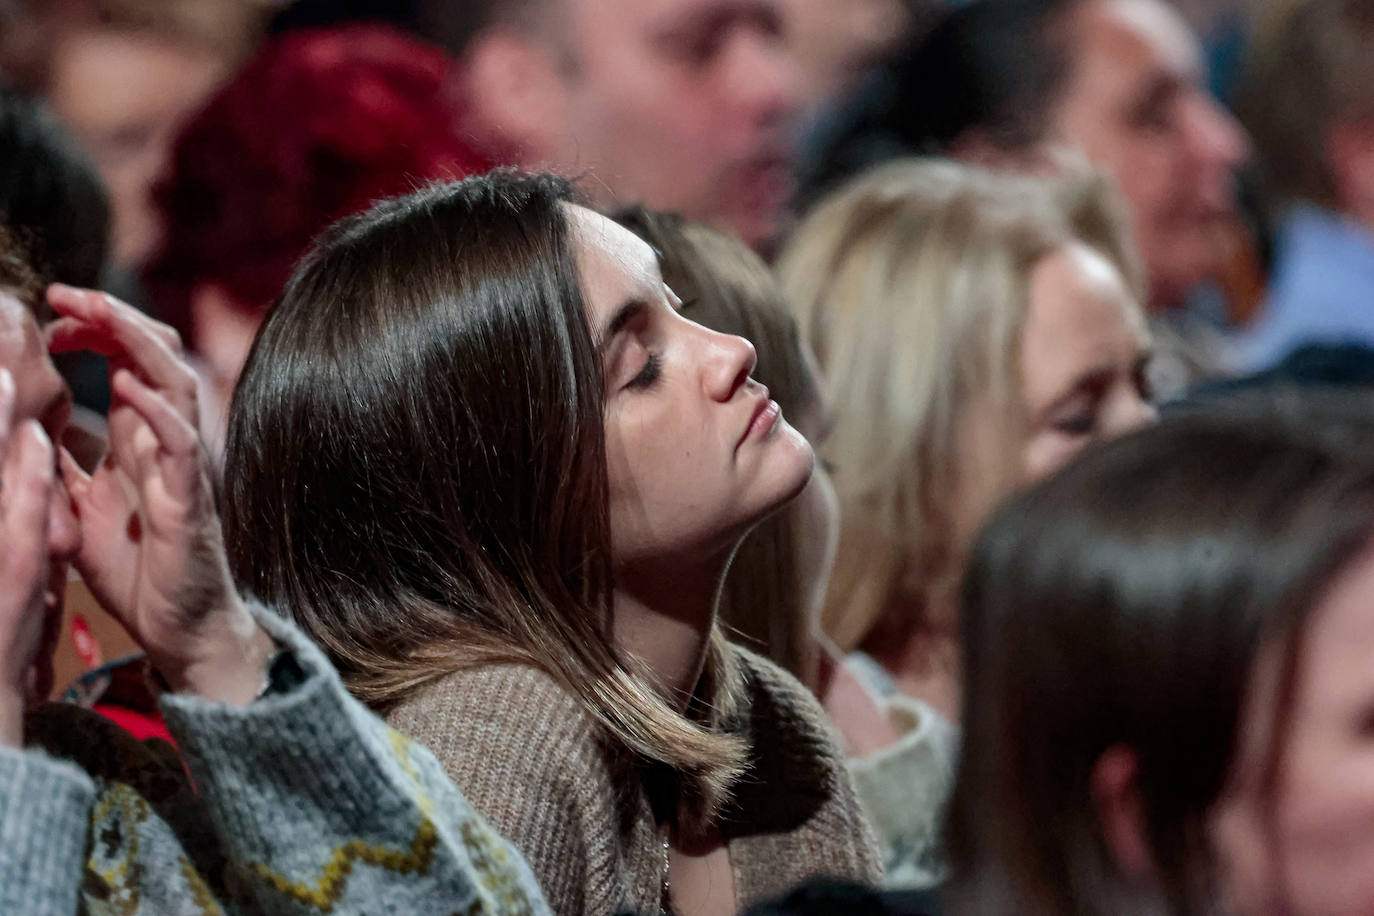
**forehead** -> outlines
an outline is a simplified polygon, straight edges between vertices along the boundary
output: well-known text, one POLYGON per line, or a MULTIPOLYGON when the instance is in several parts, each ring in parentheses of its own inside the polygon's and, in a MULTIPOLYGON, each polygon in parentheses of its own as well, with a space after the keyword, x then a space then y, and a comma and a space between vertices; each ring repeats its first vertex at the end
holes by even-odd
POLYGON ((584 207, 568 204, 567 208, 572 236, 572 241, 589 316, 594 325, 598 325, 628 300, 655 298, 662 292, 662 281, 657 258, 650 246, 633 233, 611 220, 584 207))
POLYGON ((1142 313, 1127 290, 1124 280, 1109 260, 1081 243, 1070 244, 1045 257, 1033 270, 1030 279, 1030 300, 1022 337, 1022 361, 1030 401, 1038 394, 1052 394, 1063 383, 1095 367, 1131 366, 1148 343, 1148 333, 1142 313))
POLYGON ((54 397, 60 394, 63 384, 48 355, 41 332, 30 311, 11 294, 0 290, 0 367, 10 372, 17 386, 16 420, 37 419, 54 397))
POLYGON ((739 14, 761 8, 775 8, 775 0, 558 0, 583 42, 601 43, 612 40, 612 36, 623 36, 630 32, 641 30, 652 30, 699 21, 704 22, 732 18, 739 14))
POLYGON ((1114 71, 1124 77, 1162 72, 1183 79, 1198 79, 1201 68, 1199 49, 1191 32, 1179 14, 1160 0, 1091 0, 1082 7, 1075 21, 1080 64, 1089 72, 1082 74, 1087 79, 1114 71))

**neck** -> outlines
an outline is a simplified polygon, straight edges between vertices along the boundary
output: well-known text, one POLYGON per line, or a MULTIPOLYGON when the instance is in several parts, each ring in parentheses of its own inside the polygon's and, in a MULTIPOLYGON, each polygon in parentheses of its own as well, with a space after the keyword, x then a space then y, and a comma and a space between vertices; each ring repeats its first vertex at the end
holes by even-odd
POLYGON ((679 710, 686 709, 701 677, 709 638, 715 623, 719 590, 728 561, 728 556, 722 561, 690 570, 668 565, 619 570, 613 598, 614 632, 616 643, 647 666, 656 689, 679 710))

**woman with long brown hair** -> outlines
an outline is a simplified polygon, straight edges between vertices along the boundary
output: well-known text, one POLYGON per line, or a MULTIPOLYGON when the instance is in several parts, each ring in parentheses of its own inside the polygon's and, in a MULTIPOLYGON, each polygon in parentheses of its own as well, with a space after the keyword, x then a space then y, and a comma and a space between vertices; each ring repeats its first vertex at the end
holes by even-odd
POLYGON ((727 913, 815 872, 877 878, 876 853, 818 709, 802 686, 775 666, 725 642, 715 622, 717 594, 732 552, 750 527, 800 493, 812 473, 812 451, 751 376, 755 351, 746 341, 706 330, 683 315, 647 244, 572 200, 566 184, 548 177, 495 174, 394 199, 332 228, 301 264, 254 345, 231 411, 226 480, 226 520, 235 572, 247 588, 289 607, 335 661, 354 693, 388 713, 391 723, 432 748, 470 800, 526 854, 557 912, 727 913))

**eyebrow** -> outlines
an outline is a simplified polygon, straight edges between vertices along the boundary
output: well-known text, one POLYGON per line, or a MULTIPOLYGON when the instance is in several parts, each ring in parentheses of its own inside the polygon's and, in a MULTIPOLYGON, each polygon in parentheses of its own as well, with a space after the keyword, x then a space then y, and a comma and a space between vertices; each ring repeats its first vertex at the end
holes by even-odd
POLYGON ((636 299, 625 303, 619 307, 611 318, 604 326, 601 333, 598 347, 604 350, 618 334, 622 332, 628 325, 643 314, 648 308, 648 303, 642 300, 636 299))

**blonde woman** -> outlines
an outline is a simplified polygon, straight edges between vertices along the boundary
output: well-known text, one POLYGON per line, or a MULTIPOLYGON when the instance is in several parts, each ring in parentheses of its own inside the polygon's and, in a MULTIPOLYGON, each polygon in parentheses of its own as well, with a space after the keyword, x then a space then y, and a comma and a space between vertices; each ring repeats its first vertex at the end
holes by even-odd
MULTIPOLYGON (((996 176, 949 161, 892 162, 855 181, 818 206, 801 225, 778 264, 785 291, 825 377, 834 420, 823 452, 831 464, 841 517, 840 545, 822 616, 823 629, 893 712, 891 731, 849 751, 865 758, 855 768, 861 798, 887 848, 889 872, 922 884, 938 873, 937 816, 953 776, 953 728, 960 711, 956 590, 968 541, 989 510, 1009 491, 1047 473, 1096 440, 1115 436, 1154 419, 1144 376, 1150 344, 1138 293, 1140 275, 1112 198, 1099 180, 1075 168, 1056 180, 996 176), (912 741, 932 748, 918 771, 894 765, 912 741)), ((825 705, 842 723, 864 700, 836 697, 825 705)))

